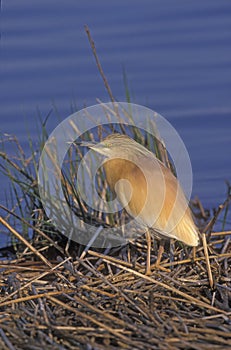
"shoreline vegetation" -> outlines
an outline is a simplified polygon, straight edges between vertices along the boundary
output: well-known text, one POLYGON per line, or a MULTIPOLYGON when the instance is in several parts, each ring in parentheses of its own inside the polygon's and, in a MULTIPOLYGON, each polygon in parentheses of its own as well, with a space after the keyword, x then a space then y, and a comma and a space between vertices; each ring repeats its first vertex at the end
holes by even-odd
MULTIPOLYGON (((3 215, 0 220, 3 231, 11 232, 11 247, 1 248, 0 273, 0 349, 26 349, 86 349, 90 350, 113 349, 196 349, 231 349, 231 231, 228 227, 228 216, 231 197, 231 186, 227 183, 227 198, 214 210, 206 210, 198 198, 193 199, 190 204, 200 231, 200 245, 194 250, 178 242, 167 244, 161 265, 171 272, 154 270, 151 276, 145 276, 146 244, 143 236, 122 246, 115 248, 94 248, 90 245, 84 246, 64 237, 51 224, 44 211, 38 194, 37 169, 39 156, 48 136, 45 121, 42 125, 42 130, 37 147, 29 137, 30 155, 25 154, 16 137, 9 135, 2 136, 1 164, 0 172, 11 181, 11 191, 5 205, 0 205, 3 215), (7 153, 7 146, 10 142, 15 150, 13 157, 7 153)), ((76 164, 83 155, 77 147, 72 147, 65 160, 65 167, 62 173, 62 184, 68 203, 82 220, 100 227, 113 227, 128 219, 125 211, 116 215, 103 215, 98 210, 93 211, 80 199, 75 188, 76 178, 76 164)), ((144 135, 134 127, 128 130, 136 140, 155 152, 160 159, 174 171, 173 167, 163 144, 144 135)), ((112 102, 116 101, 102 69, 89 29, 85 27, 99 72, 112 102)), ((84 136, 91 140, 101 139, 104 132, 127 132, 121 124, 116 130, 113 124, 106 130, 99 129, 84 136)), ((100 171, 97 185, 100 192, 109 200, 112 195, 107 189, 103 173, 100 171)), ((151 263, 155 263, 158 250, 158 242, 154 239, 152 243, 151 263)), ((131 102, 125 76, 124 75, 127 101, 131 102)))

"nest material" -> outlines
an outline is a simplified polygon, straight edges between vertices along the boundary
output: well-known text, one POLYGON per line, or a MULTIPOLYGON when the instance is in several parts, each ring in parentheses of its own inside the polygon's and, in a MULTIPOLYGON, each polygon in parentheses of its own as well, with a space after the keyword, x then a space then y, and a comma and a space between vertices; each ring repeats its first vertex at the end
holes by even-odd
MULTIPOLYGON (((146 250, 142 240, 119 249, 112 250, 108 253, 91 250, 74 259, 72 253, 68 256, 52 249, 53 261, 51 257, 50 244, 38 240, 33 252, 26 249, 19 259, 1 262, 0 349, 84 349, 88 350, 113 349, 222 349, 231 349, 231 253, 228 233, 213 233, 209 244, 198 247, 193 261, 193 252, 180 245, 176 245, 173 252, 166 253, 162 266, 168 268, 171 272, 154 270, 151 277, 145 275, 146 250)), ((155 245, 152 252, 152 263, 156 260, 157 248, 155 245)))

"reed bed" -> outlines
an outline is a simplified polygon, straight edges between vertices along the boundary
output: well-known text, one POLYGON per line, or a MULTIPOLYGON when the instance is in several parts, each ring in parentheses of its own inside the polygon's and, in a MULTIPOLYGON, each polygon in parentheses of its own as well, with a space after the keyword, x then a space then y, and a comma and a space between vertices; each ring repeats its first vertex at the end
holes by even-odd
MULTIPOLYGON (((154 270, 151 276, 145 276, 146 248, 145 239, 141 236, 120 247, 93 248, 91 244, 84 246, 62 236, 50 223, 42 207, 38 193, 37 174, 38 157, 47 138, 45 121, 42 125, 43 131, 37 146, 30 140, 31 153, 27 156, 16 138, 10 135, 2 135, 1 172, 10 179, 12 185, 5 206, 0 205, 3 214, 0 220, 2 232, 11 232, 11 245, 1 249, 0 272, 0 349, 18 350, 23 349, 33 350, 48 349, 56 350, 79 349, 91 350, 116 349, 156 349, 171 350, 180 349, 211 350, 231 348, 231 234, 229 220, 229 207, 231 196, 231 188, 228 183, 227 197, 219 207, 212 210, 204 209, 198 197, 190 203, 202 235, 200 244, 194 251, 177 242, 171 242, 167 245, 161 265, 165 270, 154 270), (14 147, 13 155, 9 155, 7 148, 9 144, 14 147)), ((116 216, 103 216, 97 211, 90 210, 81 200, 75 190, 76 162, 83 156, 73 147, 66 158, 68 173, 64 171, 61 179, 67 200, 77 215, 85 221, 100 227, 112 228, 127 219, 126 212, 116 216)), ((136 140, 153 150, 166 165, 171 167, 165 148, 155 140, 150 140, 134 128, 129 131, 136 140)), ((101 66, 88 28, 85 28, 101 75, 111 100, 115 101, 101 66)), ((100 172, 97 187, 106 198, 110 198, 104 178, 100 172)), ((154 265, 157 256, 158 243, 154 238, 151 259, 154 265)), ((95 134, 100 139, 105 130, 99 129, 95 134)), ((111 124, 107 132, 114 132, 111 124)), ((121 124, 120 133, 126 132, 121 124)), ((88 139, 93 137, 90 132, 88 139)))
MULTIPOLYGON (((142 239, 111 251, 100 251, 89 249, 85 254, 73 257, 73 251, 80 252, 80 247, 74 246, 67 255, 65 247, 44 238, 35 237, 33 242, 23 241, 25 248, 15 259, 1 261, 0 342, 1 349, 151 349, 212 349, 228 349, 231 345, 231 272, 230 231, 224 232, 212 232, 209 241, 198 247, 194 258, 190 251, 176 244, 165 256, 162 266, 168 268, 170 272, 154 270, 152 276, 145 276, 145 261, 146 251, 142 239), (207 249, 208 255, 204 254, 207 249)), ((1 218, 1 223, 15 235, 16 231, 1 218)), ((154 244, 151 257, 154 263, 157 253, 157 248, 154 244)))
MULTIPOLYGON (((30 165, 36 164, 32 156, 29 160, 23 157, 16 139, 12 138, 22 155, 17 160, 2 153, 5 164, 2 169, 11 180, 17 202, 10 208, 0 205, 5 215, 0 218, 3 229, 12 234, 12 246, 1 250, 0 275, 1 298, 0 303, 0 349, 7 349, 102 349, 212 349, 230 349, 231 342, 231 231, 226 230, 230 196, 230 186, 224 203, 212 212, 204 209, 199 199, 194 199, 191 203, 198 225, 201 229, 201 244, 194 251, 177 242, 167 245, 162 264, 166 271, 153 269, 152 276, 145 276, 146 244, 142 236, 126 245, 116 248, 95 249, 90 246, 83 246, 66 238, 53 229, 45 215, 38 197, 36 181, 30 165), (220 226, 220 232, 213 229, 220 226)), ((84 206, 75 211, 85 220, 102 227, 110 227, 110 219, 103 221, 103 217, 84 206)), ((63 174, 63 183, 69 196, 77 196, 69 180, 63 174)), ((152 261, 154 265, 157 255, 158 243, 153 239, 152 261)), ((116 217, 111 226, 115 225, 127 215, 123 213, 120 217, 116 217)), ((71 201, 82 205, 80 199, 71 201)))

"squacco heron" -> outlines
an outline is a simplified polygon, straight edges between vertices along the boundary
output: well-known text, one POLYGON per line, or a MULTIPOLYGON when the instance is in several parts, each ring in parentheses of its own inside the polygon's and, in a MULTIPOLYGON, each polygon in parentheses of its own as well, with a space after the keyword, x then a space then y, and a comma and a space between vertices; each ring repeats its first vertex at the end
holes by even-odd
POLYGON ((190 246, 197 246, 199 241, 198 231, 194 223, 190 209, 183 191, 177 179, 167 167, 151 152, 143 146, 126 135, 116 134, 112 134, 107 137, 101 142, 97 143, 87 142, 82 142, 81 145, 86 146, 106 157, 103 167, 105 171, 106 179, 111 191, 115 193, 120 203, 131 216, 140 224, 145 227, 147 246, 147 253, 146 274, 151 275, 151 269, 150 260, 151 254, 151 230, 160 241, 158 254, 155 266, 159 267, 164 248, 164 241, 168 238, 173 238, 182 242, 190 246), (123 183, 122 179, 127 181, 123 183))

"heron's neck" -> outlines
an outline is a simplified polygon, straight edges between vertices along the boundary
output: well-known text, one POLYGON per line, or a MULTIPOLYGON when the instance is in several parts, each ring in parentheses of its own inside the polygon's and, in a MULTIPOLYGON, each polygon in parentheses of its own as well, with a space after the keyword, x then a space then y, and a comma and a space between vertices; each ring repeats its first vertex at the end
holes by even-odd
POLYGON ((106 179, 111 190, 114 191, 116 182, 121 179, 129 179, 129 175, 135 166, 132 162, 125 159, 115 158, 106 161, 103 166, 106 174, 106 179))

